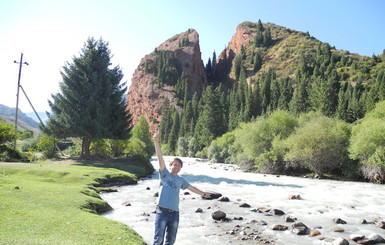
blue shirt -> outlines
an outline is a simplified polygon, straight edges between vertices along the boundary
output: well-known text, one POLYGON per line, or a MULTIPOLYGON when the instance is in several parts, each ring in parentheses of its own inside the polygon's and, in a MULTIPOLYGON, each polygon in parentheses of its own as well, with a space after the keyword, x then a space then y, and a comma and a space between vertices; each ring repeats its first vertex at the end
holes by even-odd
POLYGON ((160 192, 158 201, 158 205, 162 207, 170 209, 175 211, 179 211, 179 193, 180 189, 186 189, 190 185, 184 178, 177 175, 176 176, 171 174, 167 169, 168 168, 164 168, 160 173, 160 192))

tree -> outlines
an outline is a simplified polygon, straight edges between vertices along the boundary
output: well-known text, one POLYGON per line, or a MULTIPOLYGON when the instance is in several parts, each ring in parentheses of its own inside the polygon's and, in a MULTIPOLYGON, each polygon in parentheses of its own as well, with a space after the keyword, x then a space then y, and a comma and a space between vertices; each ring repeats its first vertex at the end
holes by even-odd
POLYGON ((108 44, 101 39, 97 41, 90 37, 85 43, 79 57, 74 57, 72 63, 67 62, 61 73, 62 81, 60 84, 60 92, 52 96, 53 100, 48 102, 53 112, 48 115, 49 119, 44 130, 47 134, 58 137, 78 137, 82 138, 82 147, 81 156, 86 157, 90 156, 90 145, 93 140, 105 138, 108 139, 126 139, 129 137, 131 118, 130 114, 126 110, 126 104, 124 96, 127 88, 125 83, 120 84, 123 75, 121 70, 118 66, 110 68, 111 53, 108 48, 108 44))
POLYGON ((131 132, 133 138, 136 138, 144 142, 145 146, 143 150, 144 150, 145 156, 146 158, 150 158, 155 152, 154 151, 154 146, 152 142, 152 137, 149 129, 149 125, 147 119, 142 115, 134 127, 131 132))

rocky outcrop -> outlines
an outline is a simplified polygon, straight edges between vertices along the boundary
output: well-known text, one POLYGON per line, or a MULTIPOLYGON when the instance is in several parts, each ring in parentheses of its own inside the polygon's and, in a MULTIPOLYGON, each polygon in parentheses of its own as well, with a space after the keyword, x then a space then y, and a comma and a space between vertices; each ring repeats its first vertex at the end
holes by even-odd
MULTIPOLYGON (((163 101, 167 98, 173 106, 177 107, 173 89, 172 87, 164 85, 159 88, 155 82, 156 76, 147 71, 145 67, 146 63, 154 63, 155 57, 154 52, 147 55, 141 60, 139 65, 135 71, 132 80, 132 82, 127 95, 127 107, 132 116, 133 124, 135 124, 140 116, 144 115, 151 125, 160 121, 161 117, 161 108, 163 101)), ((173 52, 180 61, 182 65, 182 70, 188 79, 190 88, 192 94, 194 91, 201 92, 207 85, 207 80, 203 62, 201 58, 201 53, 199 43, 199 35, 194 29, 190 29, 187 31, 177 35, 167 40, 156 48, 157 51, 164 51, 173 52), (181 45, 180 44, 185 37, 189 38, 187 44, 181 45)))
POLYGON ((229 43, 229 44, 226 49, 222 51, 218 57, 217 62, 216 75, 219 80, 224 80, 227 74, 230 70, 232 66, 232 62, 235 56, 240 52, 241 48, 242 45, 246 45, 247 42, 253 38, 253 34, 250 32, 249 28, 240 25, 238 26, 237 27, 236 32, 233 36, 229 43))

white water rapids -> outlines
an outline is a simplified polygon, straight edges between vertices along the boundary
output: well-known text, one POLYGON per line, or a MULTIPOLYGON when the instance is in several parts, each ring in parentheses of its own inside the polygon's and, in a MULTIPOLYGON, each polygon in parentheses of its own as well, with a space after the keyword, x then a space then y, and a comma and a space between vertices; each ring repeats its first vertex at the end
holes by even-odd
MULTIPOLYGON (((291 244, 295 245, 322 244, 330 244, 335 239, 340 237, 348 239, 351 234, 369 235, 374 232, 385 238, 385 230, 379 228, 372 224, 361 224, 360 220, 365 219, 369 222, 375 220, 385 220, 385 185, 367 183, 334 181, 283 176, 267 175, 243 172, 233 165, 217 164, 199 161, 193 158, 182 158, 184 165, 180 173, 190 184, 204 191, 212 191, 217 192, 230 199, 229 203, 216 200, 203 200, 197 194, 185 195, 186 190, 181 190, 180 203, 180 220, 176 243, 180 245, 210 244, 257 244, 252 240, 239 240, 246 235, 252 233, 261 237, 267 237, 276 242, 272 244, 291 244), (321 234, 315 237, 307 235, 298 236, 291 232, 291 223, 284 222, 283 216, 268 216, 264 213, 253 212, 250 210, 261 207, 279 209, 289 215, 297 218, 297 222, 302 222, 312 230, 316 228, 321 234), (212 219, 211 213, 217 210, 225 212, 230 222, 216 222, 212 219), (275 224, 287 225, 289 229, 285 231, 273 231, 270 227, 275 224), (289 195, 300 195, 301 200, 288 200, 289 195), (344 220, 348 224, 336 224, 333 220, 337 218, 344 220), (247 203, 252 206, 246 209, 238 206, 243 203, 247 203), (342 228, 345 232, 333 232, 332 228, 342 228), (230 230, 234 230, 237 225, 241 226, 232 234, 228 234, 230 230), (203 209, 202 213, 194 212, 199 208, 203 209), (261 220, 266 221, 267 225, 260 225, 261 220), (243 220, 234 219, 242 216, 243 220), (320 237, 326 238, 321 241, 320 237)), ((147 244, 152 244, 153 240, 156 202, 157 198, 153 195, 158 191, 159 181, 158 170, 152 174, 152 178, 141 180, 135 185, 118 187, 118 192, 102 193, 101 197, 111 205, 113 209, 102 216, 127 224, 141 235, 147 244), (126 206, 121 203, 129 201, 132 206, 126 206)), ((157 158, 152 158, 150 162, 158 169, 157 158)), ((173 157, 166 156, 164 161, 168 164, 173 157)), ((351 240, 349 244, 356 244, 351 240)))

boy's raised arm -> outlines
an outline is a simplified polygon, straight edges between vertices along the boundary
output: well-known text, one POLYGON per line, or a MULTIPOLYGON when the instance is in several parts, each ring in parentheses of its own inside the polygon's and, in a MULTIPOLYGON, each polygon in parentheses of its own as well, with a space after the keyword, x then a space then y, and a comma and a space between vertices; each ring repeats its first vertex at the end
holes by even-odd
POLYGON ((159 132, 158 127, 156 130, 155 128, 155 133, 153 137, 154 141, 155 149, 157 157, 158 157, 160 173, 165 167, 165 164, 162 153, 160 148, 159 141, 159 132))

